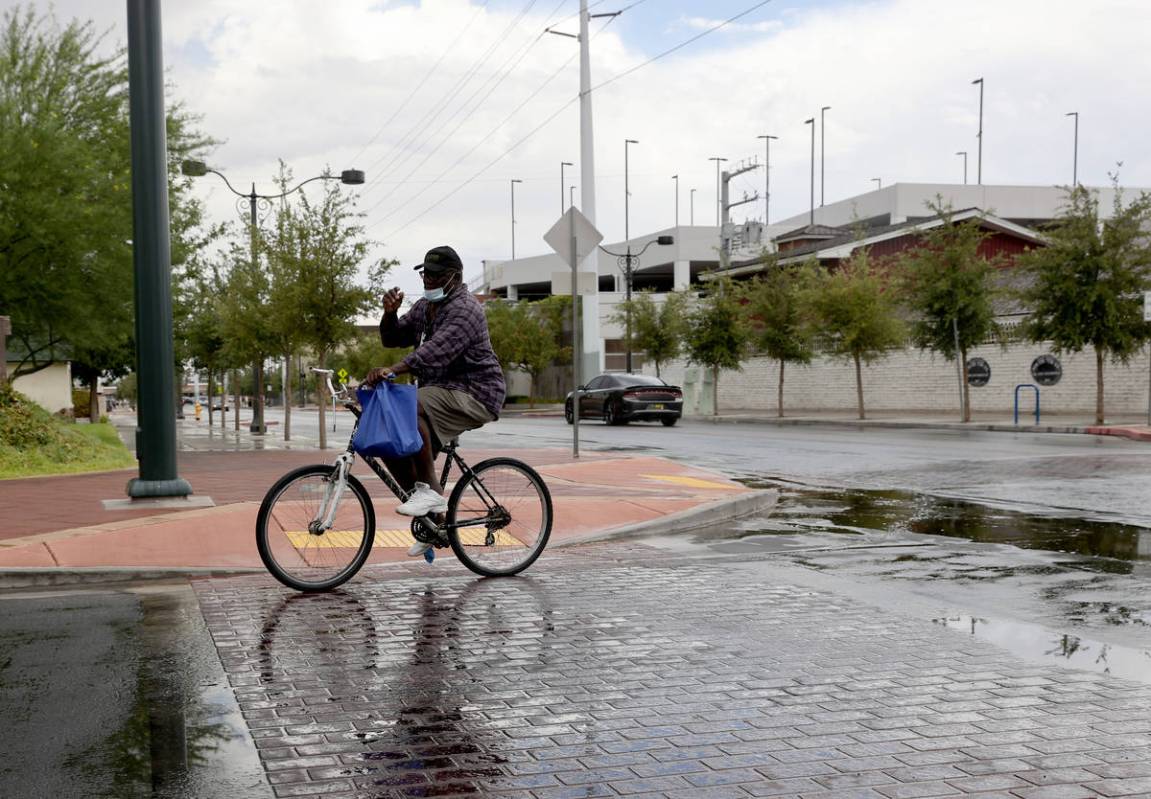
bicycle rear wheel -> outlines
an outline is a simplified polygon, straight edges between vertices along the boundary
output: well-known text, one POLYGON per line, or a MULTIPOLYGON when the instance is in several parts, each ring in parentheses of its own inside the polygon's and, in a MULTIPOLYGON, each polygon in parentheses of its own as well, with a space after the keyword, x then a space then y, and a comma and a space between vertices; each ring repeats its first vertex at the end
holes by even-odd
POLYGON ((450 544, 458 559, 472 571, 485 576, 503 576, 516 574, 531 565, 541 554, 549 538, 553 520, 551 496, 541 476, 525 463, 509 458, 495 458, 481 462, 459 480, 451 494, 446 518, 450 544))
POLYGON ((268 571, 282 583, 298 591, 325 591, 344 583, 354 575, 369 556, 374 538, 375 521, 372 503, 362 483, 350 473, 329 529, 318 531, 317 522, 335 486, 333 481, 338 472, 333 466, 318 464, 300 468, 282 477, 266 494, 257 516, 256 533, 259 554, 268 571))

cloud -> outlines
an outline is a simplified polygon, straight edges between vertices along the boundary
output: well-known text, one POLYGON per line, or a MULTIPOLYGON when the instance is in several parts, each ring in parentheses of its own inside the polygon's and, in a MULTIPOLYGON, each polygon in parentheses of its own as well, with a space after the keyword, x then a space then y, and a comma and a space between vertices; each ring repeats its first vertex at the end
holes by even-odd
MULTIPOLYGON (((624 138, 640 140, 630 148, 630 231, 652 231, 674 223, 674 174, 680 174, 680 221, 688 222, 692 187, 696 222, 715 220, 715 166, 710 156, 763 161, 763 133, 781 137, 771 145, 772 218, 777 219, 807 210, 812 132, 802 121, 831 105, 815 149, 825 142, 827 202, 868 191, 879 176, 885 186, 900 181, 961 181, 961 150, 968 150, 970 178, 976 180, 978 90, 970 80, 985 77, 983 181, 1049 185, 1071 181, 1073 123, 1064 113, 1080 111, 1079 178, 1100 184, 1120 160, 1125 185, 1151 185, 1151 164, 1143 132, 1151 126, 1151 108, 1139 101, 1151 70, 1151 51, 1142 40, 1151 23, 1151 5, 1139 0, 1031 0, 925 3, 920 0, 846 1, 787 9, 742 26, 739 37, 711 35, 594 92, 598 225, 609 241, 623 237, 624 138)), ((329 167, 366 169, 370 185, 354 189, 381 254, 414 265, 428 248, 445 242, 457 247, 473 277, 484 259, 505 259, 511 250, 510 180, 516 178, 516 253, 547 252, 542 237, 561 211, 560 161, 571 161, 566 182, 580 182, 578 75, 575 40, 541 34, 548 24, 574 31, 572 3, 537 3, 532 12, 470 0, 425 0, 417 5, 361 0, 287 0, 275 3, 205 0, 164 5, 165 64, 178 97, 203 117, 203 130, 224 142, 210 157, 239 186, 269 187, 280 158, 302 179, 329 167), (553 113, 556 118, 516 145, 553 113), (538 91, 505 125, 513 109, 538 91)), ((591 42, 593 84, 602 83, 695 34, 708 20, 684 16, 664 26, 646 26, 643 46, 628 39, 628 24, 597 20, 591 42)), ((57 17, 92 16, 124 41, 123 5, 56 0, 57 17)), ((236 219, 233 198, 218 181, 205 179, 198 186, 214 219, 236 219)), ((736 191, 763 190, 763 169, 742 176, 736 191)), ((762 204, 741 205, 736 217, 763 215, 762 204)), ((409 293, 419 288, 406 268, 396 278, 409 293)))

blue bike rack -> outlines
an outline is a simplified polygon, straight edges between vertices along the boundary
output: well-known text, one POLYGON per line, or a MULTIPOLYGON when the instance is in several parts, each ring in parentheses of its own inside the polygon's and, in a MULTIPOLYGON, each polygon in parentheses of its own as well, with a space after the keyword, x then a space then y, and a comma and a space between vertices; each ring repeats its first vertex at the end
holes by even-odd
POLYGON ((1040 414, 1039 387, 1033 384, 1019 384, 1015 386, 1014 395, 1014 424, 1019 425, 1019 389, 1028 388, 1034 389, 1035 395, 1035 424, 1039 425, 1040 414))

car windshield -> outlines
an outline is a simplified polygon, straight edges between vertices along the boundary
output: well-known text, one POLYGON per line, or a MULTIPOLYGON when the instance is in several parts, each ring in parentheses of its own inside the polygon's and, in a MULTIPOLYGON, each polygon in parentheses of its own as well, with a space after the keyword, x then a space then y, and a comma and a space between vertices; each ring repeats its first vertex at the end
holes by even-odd
POLYGON ((615 375, 616 385, 621 386, 652 385, 650 386, 663 386, 668 385, 661 379, 653 376, 634 374, 615 375))

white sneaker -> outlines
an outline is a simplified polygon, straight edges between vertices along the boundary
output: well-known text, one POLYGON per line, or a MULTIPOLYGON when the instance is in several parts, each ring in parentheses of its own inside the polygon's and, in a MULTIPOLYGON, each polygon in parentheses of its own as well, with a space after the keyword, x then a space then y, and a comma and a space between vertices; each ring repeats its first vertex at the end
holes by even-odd
POLYGON ((447 508, 447 499, 431 489, 426 483, 416 482, 415 487, 405 502, 395 509, 398 514, 416 517, 420 517, 435 512, 445 512, 447 508))
POLYGON ((420 557, 424 555, 426 551, 434 546, 430 543, 416 541, 407 552, 408 557, 420 557))

